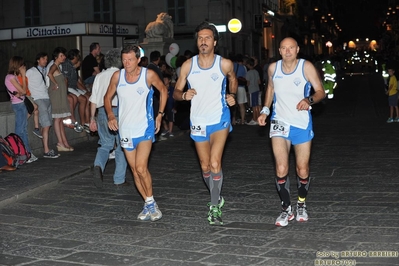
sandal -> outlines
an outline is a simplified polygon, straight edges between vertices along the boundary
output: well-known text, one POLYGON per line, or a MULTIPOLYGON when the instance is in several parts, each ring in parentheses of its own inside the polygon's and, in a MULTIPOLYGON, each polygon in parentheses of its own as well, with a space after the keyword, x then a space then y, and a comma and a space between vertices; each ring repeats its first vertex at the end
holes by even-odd
POLYGON ((59 144, 57 144, 57 150, 60 151, 69 152, 67 151, 72 151, 75 150, 71 147, 66 147, 59 144))

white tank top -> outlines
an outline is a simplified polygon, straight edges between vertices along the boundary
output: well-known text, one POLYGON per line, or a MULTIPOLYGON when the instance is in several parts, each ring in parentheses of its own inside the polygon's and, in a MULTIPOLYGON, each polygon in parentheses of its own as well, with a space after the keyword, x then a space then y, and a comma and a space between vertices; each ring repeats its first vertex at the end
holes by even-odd
POLYGON ((306 79, 304 75, 304 59, 299 59, 295 70, 291 73, 284 73, 282 69, 282 60, 277 61, 275 71, 272 78, 274 86, 273 113, 270 119, 282 121, 291 125, 302 129, 306 129, 311 121, 310 111, 299 111, 295 108, 299 102, 310 94, 311 84, 306 79))
POLYGON ((193 57, 192 58, 192 63, 190 71, 187 77, 189 88, 195 89, 197 93, 191 101, 191 109, 190 118, 192 125, 212 125, 220 123, 224 113, 229 111, 229 109, 225 98, 226 96, 226 79, 224 74, 221 69, 221 56, 215 55, 214 64, 209 68, 205 69, 200 67, 198 63, 198 55, 193 57))
POLYGON ((125 69, 121 69, 120 72, 119 81, 117 87, 117 91, 119 103, 119 134, 121 138, 126 138, 130 139, 144 136, 147 128, 149 127, 150 123, 154 124, 152 100, 153 91, 152 87, 148 87, 146 80, 147 74, 147 69, 143 67, 141 69, 140 75, 137 81, 132 83, 127 82, 125 76, 126 74, 125 69))

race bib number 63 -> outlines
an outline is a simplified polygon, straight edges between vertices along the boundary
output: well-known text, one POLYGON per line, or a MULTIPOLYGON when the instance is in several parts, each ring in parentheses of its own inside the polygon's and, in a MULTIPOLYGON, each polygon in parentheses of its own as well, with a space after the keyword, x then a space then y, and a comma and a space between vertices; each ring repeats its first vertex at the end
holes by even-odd
POLYGON ((271 120, 270 123, 271 123, 270 128, 270 137, 278 137, 276 136, 283 137, 288 137, 289 135, 290 129, 290 125, 282 121, 276 120, 271 120))

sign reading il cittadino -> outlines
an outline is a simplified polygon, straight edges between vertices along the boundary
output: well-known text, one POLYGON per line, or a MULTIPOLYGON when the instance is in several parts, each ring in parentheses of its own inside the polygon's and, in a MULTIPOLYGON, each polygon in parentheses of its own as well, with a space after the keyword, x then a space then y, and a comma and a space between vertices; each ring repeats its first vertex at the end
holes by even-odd
MULTIPOLYGON (((88 34, 112 35, 114 34, 114 28, 112 24, 106 24, 88 23, 88 34)), ((137 25, 123 25, 117 24, 115 27, 115 34, 119 36, 132 36, 137 35, 139 34, 139 30, 137 25)))
MULTIPOLYGON (((36 27, 16 28, 12 30, 12 39, 19 39, 53 37, 67 36, 80 35, 113 35, 113 24, 86 23, 77 23, 75 24, 68 24, 45 26, 36 27)), ((139 34, 138 27, 137 25, 124 25, 116 24, 116 35, 121 36, 134 36, 139 34)))
POLYGON ((19 28, 13 29, 13 39, 37 38, 46 37, 56 37, 63 36, 78 35, 85 34, 86 30, 85 23, 79 23, 75 24, 69 24, 59 25, 47 26, 35 27, 19 28))

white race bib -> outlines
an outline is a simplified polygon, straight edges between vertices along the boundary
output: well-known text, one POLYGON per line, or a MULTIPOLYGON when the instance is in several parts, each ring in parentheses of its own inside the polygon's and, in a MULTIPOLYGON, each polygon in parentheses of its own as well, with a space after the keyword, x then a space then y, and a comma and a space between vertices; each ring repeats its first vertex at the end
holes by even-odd
POLYGON ((271 120, 270 123, 271 123, 270 130, 270 137, 288 137, 289 135, 290 129, 290 125, 282 121, 275 120, 271 120))
POLYGON ((191 127, 191 135, 199 137, 206 137, 206 126, 205 119, 194 119, 196 120, 196 124, 192 124, 191 127))
POLYGON ((121 137, 120 139, 121 147, 124 148, 133 149, 134 147, 134 146, 132 138, 125 138, 121 137))

